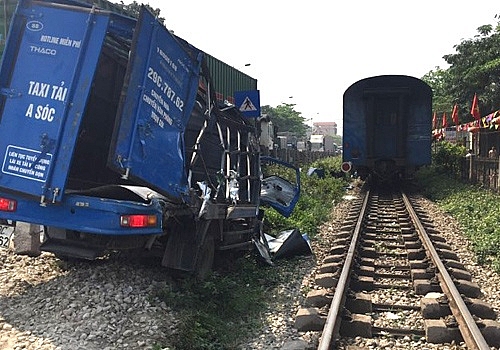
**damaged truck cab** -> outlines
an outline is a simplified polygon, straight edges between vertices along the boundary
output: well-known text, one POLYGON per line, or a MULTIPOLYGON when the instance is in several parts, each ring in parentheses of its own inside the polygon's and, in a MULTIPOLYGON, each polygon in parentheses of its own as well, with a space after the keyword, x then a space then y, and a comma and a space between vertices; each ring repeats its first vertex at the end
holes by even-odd
POLYGON ((6 243, 14 230, 14 236, 43 231, 41 249, 60 256, 93 259, 110 250, 137 250, 162 257, 162 266, 202 274, 210 269, 215 251, 251 248, 261 234, 262 205, 270 205, 288 217, 298 200, 300 185, 298 168, 260 156, 254 119, 244 118, 233 105, 221 105, 217 102, 204 52, 172 34, 143 6, 138 20, 71 0, 43 1, 21 0, 13 17, 0 71, 0 198, 1 238, 6 243), (276 175, 263 179, 262 162, 289 167, 296 175, 294 184, 276 175))

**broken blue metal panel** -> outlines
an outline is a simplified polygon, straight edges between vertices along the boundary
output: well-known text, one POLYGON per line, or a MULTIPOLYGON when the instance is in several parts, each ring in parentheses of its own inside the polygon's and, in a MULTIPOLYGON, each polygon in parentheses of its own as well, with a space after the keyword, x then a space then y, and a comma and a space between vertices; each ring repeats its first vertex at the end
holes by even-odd
POLYGON ((138 22, 137 34, 133 42, 131 54, 131 69, 125 103, 122 107, 118 132, 114 137, 116 144, 109 165, 120 170, 124 175, 140 179, 152 187, 178 200, 188 193, 189 187, 185 165, 184 132, 195 102, 202 56, 202 52, 192 47, 186 49, 185 44, 180 42, 147 11, 143 9, 138 22))

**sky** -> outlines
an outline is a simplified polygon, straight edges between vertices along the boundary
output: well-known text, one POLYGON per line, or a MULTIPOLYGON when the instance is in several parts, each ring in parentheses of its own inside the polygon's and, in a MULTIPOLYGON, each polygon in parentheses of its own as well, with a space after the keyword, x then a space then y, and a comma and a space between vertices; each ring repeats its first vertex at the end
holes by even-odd
MULTIPOLYGON (((315 0, 304 1, 290 0, 255 0, 249 1, 227 0, 136 0, 160 9, 166 27, 193 45, 256 79, 262 105, 275 107, 283 103, 293 103, 309 125, 313 122, 337 122, 338 133, 342 135, 342 99, 344 91, 352 84, 361 79, 376 75, 395 74, 409 75, 419 78, 437 67, 448 68, 442 56, 455 53, 454 47, 464 39, 472 39, 477 33, 477 27, 487 24, 497 25, 496 14, 500 14, 500 0, 459 1, 455 0, 422 0, 418 1, 372 0, 343 1, 315 0)), ((126 5, 133 1, 123 0, 126 5)))

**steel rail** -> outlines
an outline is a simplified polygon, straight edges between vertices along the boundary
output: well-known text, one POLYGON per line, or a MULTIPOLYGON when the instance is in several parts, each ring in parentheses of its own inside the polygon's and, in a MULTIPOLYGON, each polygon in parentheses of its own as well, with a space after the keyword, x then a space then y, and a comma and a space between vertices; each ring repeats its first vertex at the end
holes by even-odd
POLYGON ((355 254, 365 213, 370 195, 370 190, 367 190, 362 206, 360 215, 357 221, 351 241, 343 266, 332 300, 317 350, 329 350, 333 344, 333 340, 332 340, 335 330, 340 328, 339 320, 340 320, 339 313, 345 298, 346 292, 349 285, 348 281, 349 281, 354 261, 355 254))
POLYGON ((448 298, 453 316, 457 320, 460 331, 465 342, 469 349, 475 349, 482 350, 490 349, 465 303, 439 256, 431 241, 406 195, 402 193, 404 202, 425 247, 430 255, 429 257, 432 261, 438 270, 438 278, 442 289, 448 298))

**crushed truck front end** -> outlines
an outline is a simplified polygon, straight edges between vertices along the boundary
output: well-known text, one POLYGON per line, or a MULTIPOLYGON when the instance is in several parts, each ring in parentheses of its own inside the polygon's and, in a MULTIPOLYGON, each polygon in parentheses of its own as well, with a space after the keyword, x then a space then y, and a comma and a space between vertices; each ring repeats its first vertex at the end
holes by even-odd
MULTIPOLYGON (((159 251, 163 265, 180 270, 204 270, 213 259, 213 250, 248 248, 259 231, 261 216, 260 206, 282 196, 283 183, 261 200, 262 179, 259 148, 254 121, 243 117, 235 107, 218 104, 204 53, 171 33, 143 6, 138 20, 69 0, 45 1, 21 0, 13 18, 0 73, 0 157, 3 161, 0 176, 0 205, 1 231, 10 232, 8 225, 16 225, 14 236, 21 235, 27 224, 29 233, 43 232, 42 250, 52 251, 60 255, 92 258, 109 249, 140 249, 148 252, 159 251)), ((288 203, 274 206, 288 215, 298 199, 299 187, 291 185, 286 196, 288 203)))

